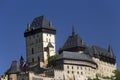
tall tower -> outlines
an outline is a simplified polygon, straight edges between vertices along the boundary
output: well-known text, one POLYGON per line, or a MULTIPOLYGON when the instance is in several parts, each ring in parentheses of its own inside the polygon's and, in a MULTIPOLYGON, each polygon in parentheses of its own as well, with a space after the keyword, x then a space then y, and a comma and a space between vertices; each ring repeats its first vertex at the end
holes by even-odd
POLYGON ((45 16, 39 16, 41 17, 36 17, 31 24, 28 24, 27 27, 26 31, 24 32, 24 36, 26 40, 26 53, 27 61, 29 65, 33 65, 40 62, 40 66, 43 67, 45 67, 46 66, 48 57, 51 56, 55 55, 55 37, 56 31, 53 27, 52 23, 45 18, 45 16))

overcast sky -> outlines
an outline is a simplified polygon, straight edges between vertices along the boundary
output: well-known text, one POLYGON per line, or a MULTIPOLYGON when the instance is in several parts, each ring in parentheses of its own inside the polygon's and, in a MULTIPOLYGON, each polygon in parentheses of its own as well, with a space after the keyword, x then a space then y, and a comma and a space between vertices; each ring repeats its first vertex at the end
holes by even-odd
POLYGON ((88 46, 96 45, 101 47, 107 49, 109 44, 111 45, 115 54, 117 58, 118 69, 120 69, 120 35, 119 37, 120 31, 120 0, 0 0, 0 45, 0 75, 2 75, 10 66, 12 61, 15 60, 19 61, 21 54, 25 59, 26 57, 26 50, 25 43, 24 32, 27 26, 27 23, 31 23, 34 18, 43 15, 45 15, 48 20, 52 21, 54 26, 57 31, 56 38, 57 51, 61 45, 62 47, 63 45, 68 36, 71 35, 71 29, 73 24, 75 28, 75 32, 80 35, 80 36, 86 43, 88 46))

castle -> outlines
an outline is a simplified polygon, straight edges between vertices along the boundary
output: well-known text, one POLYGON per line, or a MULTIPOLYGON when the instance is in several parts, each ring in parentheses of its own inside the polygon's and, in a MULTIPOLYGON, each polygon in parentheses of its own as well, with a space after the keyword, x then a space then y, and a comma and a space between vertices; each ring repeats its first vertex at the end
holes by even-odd
POLYGON ((1 78, 0 80, 86 80, 96 78, 96 75, 99 79, 104 80, 109 80, 104 78, 109 77, 109 78, 113 76, 113 71, 117 69, 116 66, 116 58, 112 49, 110 45, 109 44, 108 49, 105 49, 98 46, 93 45, 92 47, 88 46, 79 35, 74 32, 74 26, 72 29, 72 34, 69 36, 68 37, 64 45, 59 50, 59 52, 56 56, 56 44, 55 39, 56 31, 51 22, 46 19, 45 16, 41 16, 35 18, 32 23, 27 25, 27 29, 25 30, 24 35, 26 43, 26 62, 22 56, 20 58, 20 65, 17 61, 13 61, 10 67, 6 72, 1 78), (49 58, 54 56, 56 57, 53 65, 48 66, 49 62, 49 58))

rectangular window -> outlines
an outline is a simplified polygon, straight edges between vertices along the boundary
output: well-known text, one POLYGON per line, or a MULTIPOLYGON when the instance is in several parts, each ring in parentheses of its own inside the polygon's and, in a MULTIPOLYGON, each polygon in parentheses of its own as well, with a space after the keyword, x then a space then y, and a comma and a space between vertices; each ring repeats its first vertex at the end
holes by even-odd
POLYGON ((67 69, 69 69, 69 66, 67 66, 67 69))
POLYGON ((81 72, 81 75, 83 75, 83 72, 81 72))
POLYGON ((34 54, 34 48, 32 48, 32 54, 34 54))
POLYGON ((32 58, 32 62, 34 63, 34 58, 32 58))
POLYGON ((38 55, 38 61, 40 61, 40 57, 38 55))
POLYGON ((39 38, 39 44, 41 42, 41 38, 39 38))
POLYGON ((38 33, 37 36, 38 37, 39 37, 38 33))
POLYGON ((76 73, 79 74, 79 72, 76 73))
POLYGON ((68 73, 69 75, 69 71, 67 71, 68 73))
POLYGON ((82 66, 81 69, 82 71, 82 66))
POLYGON ((72 68, 73 70, 73 65, 72 68))
POLYGON ((76 68, 79 69, 79 67, 76 68))
POLYGON ((38 41, 36 38, 36 43, 37 45, 38 41))
POLYGON ((74 71, 72 71, 72 74, 74 74, 74 71))
POLYGON ((29 39, 31 39, 31 36, 29 36, 29 39))

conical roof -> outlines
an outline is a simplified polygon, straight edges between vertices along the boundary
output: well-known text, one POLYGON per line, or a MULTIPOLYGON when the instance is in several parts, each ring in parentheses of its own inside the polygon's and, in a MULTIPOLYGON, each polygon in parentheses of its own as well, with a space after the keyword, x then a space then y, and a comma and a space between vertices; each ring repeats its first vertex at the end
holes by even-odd
POLYGON ((18 62, 15 60, 14 62, 13 60, 10 68, 8 71, 8 73, 15 73, 20 72, 20 68, 18 62))
POLYGON ((113 51, 111 46, 109 44, 108 49, 108 51, 111 58, 115 58, 113 51))

